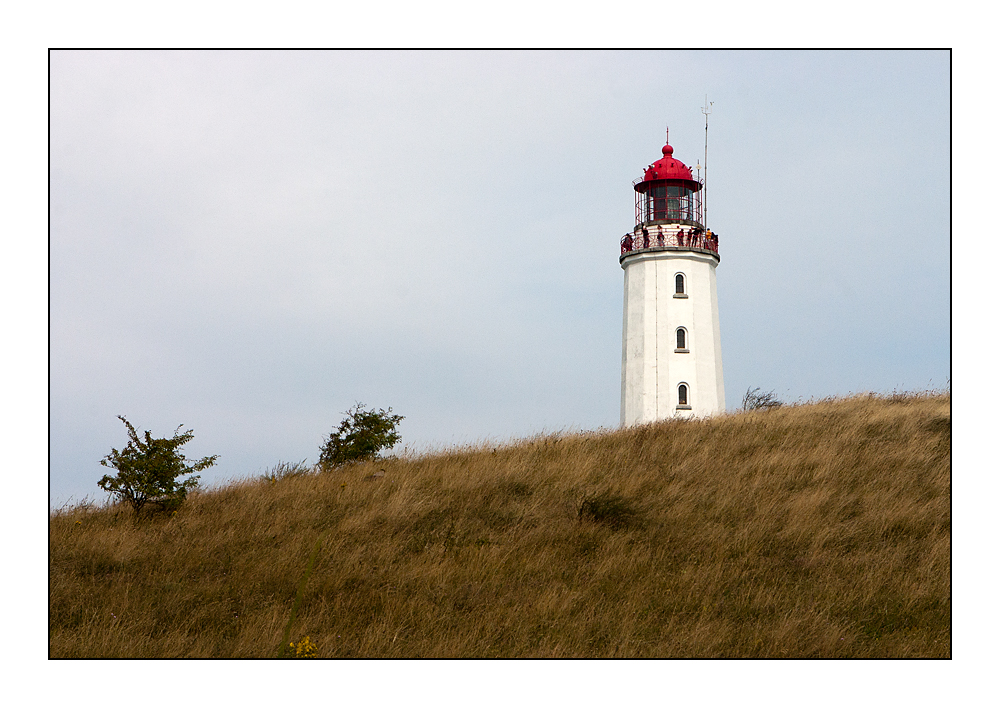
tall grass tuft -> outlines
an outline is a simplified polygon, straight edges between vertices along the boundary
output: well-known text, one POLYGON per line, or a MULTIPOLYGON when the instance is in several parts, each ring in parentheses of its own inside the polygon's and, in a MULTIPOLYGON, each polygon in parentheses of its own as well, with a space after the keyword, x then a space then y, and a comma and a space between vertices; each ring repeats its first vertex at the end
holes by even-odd
POLYGON ((274 471, 279 484, 258 477, 218 489, 193 492, 176 515, 137 522, 126 507, 87 505, 59 510, 50 519, 50 656, 55 657, 268 657, 280 646, 299 656, 340 657, 949 657, 951 653, 950 540, 950 396, 938 394, 896 394, 890 397, 864 396, 605 432, 554 436, 362 463, 327 474, 274 471))

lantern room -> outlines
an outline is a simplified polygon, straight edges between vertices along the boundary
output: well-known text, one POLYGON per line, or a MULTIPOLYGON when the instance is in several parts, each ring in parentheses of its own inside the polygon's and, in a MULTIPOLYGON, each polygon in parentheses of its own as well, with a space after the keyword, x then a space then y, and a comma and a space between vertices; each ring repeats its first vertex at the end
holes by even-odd
POLYGON ((668 143, 661 148, 663 157, 647 167, 641 180, 636 180, 633 184, 636 195, 635 207, 636 224, 646 226, 653 224, 681 224, 702 228, 702 182, 692 176, 691 169, 672 156, 673 149, 668 143))

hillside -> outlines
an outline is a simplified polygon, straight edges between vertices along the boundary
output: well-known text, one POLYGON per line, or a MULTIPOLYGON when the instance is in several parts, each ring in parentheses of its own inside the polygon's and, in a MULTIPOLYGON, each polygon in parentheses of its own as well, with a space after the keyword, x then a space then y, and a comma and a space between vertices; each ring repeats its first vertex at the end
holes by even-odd
POLYGON ((547 437, 348 467, 341 471, 252 480, 193 494, 176 515, 137 522, 125 508, 75 508, 50 518, 50 656, 54 657, 270 657, 309 636, 319 657, 950 657, 950 397, 938 395, 885 396, 868 396, 609 432, 547 437))

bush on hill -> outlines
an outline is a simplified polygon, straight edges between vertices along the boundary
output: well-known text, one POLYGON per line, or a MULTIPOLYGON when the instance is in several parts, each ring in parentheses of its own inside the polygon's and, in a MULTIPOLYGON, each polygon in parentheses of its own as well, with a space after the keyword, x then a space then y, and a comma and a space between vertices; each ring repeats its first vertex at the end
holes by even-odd
POLYGON ((367 410, 360 402, 346 412, 347 417, 340 423, 336 431, 331 433, 320 449, 319 466, 324 469, 339 467, 347 463, 372 459, 381 451, 392 447, 402 439, 396 428, 405 417, 398 415, 393 415, 391 406, 388 410, 367 410))
POLYGON ((783 402, 778 399, 773 391, 764 392, 758 387, 753 389, 748 388, 743 398, 742 407, 744 411, 759 410, 768 410, 782 406, 783 402))
POLYGON ((153 439, 149 430, 140 438, 131 423, 123 416, 117 416, 126 425, 129 441, 121 451, 113 448, 111 453, 101 460, 101 465, 118 470, 116 476, 104 475, 98 483, 99 487, 108 492, 119 501, 128 502, 137 515, 148 503, 155 503, 165 510, 175 510, 185 499, 188 491, 197 486, 199 476, 195 475, 183 481, 178 481, 179 477, 203 470, 213 465, 217 459, 217 455, 206 457, 189 466, 179 449, 193 438, 193 430, 188 430, 181 433, 179 425, 171 438, 153 439))

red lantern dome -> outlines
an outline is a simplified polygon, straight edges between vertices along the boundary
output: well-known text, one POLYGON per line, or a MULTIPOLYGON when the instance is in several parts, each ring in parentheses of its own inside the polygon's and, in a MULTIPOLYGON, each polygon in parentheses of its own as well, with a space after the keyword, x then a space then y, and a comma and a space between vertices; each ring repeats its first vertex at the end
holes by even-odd
POLYGON ((691 169, 678 160, 672 157, 673 147, 666 143, 661 150, 663 157, 652 164, 645 171, 642 181, 646 182, 665 179, 694 181, 691 169))
POLYGON ((692 169, 673 156, 673 147, 668 143, 661 148, 662 158, 647 167, 641 179, 635 181, 633 185, 636 193, 636 226, 654 224, 662 225, 673 224, 702 227, 702 183, 692 175, 692 169))

